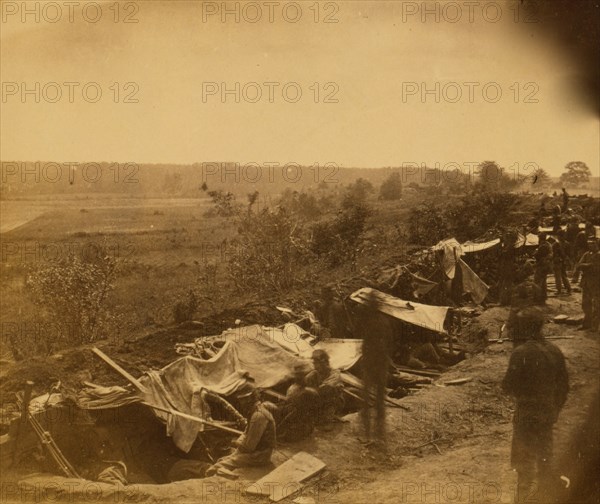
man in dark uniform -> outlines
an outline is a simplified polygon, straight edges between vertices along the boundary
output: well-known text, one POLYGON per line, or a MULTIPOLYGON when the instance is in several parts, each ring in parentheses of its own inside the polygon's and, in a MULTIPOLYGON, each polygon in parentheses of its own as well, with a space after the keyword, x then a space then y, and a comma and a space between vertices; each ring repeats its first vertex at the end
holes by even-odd
POLYGON ((558 347, 544 340, 542 333, 544 314, 537 308, 525 308, 516 314, 511 332, 514 348, 502 386, 504 391, 517 399, 513 422, 513 438, 511 456, 511 465, 518 473, 517 494, 517 502, 542 502, 546 503, 551 502, 556 479, 552 469, 553 424, 557 421, 558 415, 566 400, 569 389, 567 373, 564 356, 558 347), (534 487, 535 481, 541 493, 537 494, 534 487))
MULTIPOLYGON (((587 235, 586 230, 582 230, 577 233, 574 242, 574 262, 575 266, 579 263, 584 254, 588 251, 588 239, 587 235)), ((575 267, 572 280, 574 283, 578 283, 580 277, 581 271, 576 267, 575 267)))
POLYGON ((500 304, 505 306, 510 304, 510 298, 514 283, 514 276, 516 268, 516 262, 517 254, 515 246, 518 236, 516 232, 507 232, 502 234, 501 243, 501 249, 499 261, 500 263, 500 278, 498 284, 498 295, 500 304))
POLYGON ((535 254, 536 264, 534 279, 535 283, 539 286, 541 291, 540 300, 542 303, 546 301, 547 297, 547 276, 550 272, 552 268, 552 249, 547 239, 546 233, 540 233, 539 238, 539 243, 538 248, 535 254))
POLYGON ((552 252, 553 265, 557 294, 561 296, 564 287, 568 296, 571 294, 571 287, 569 283, 566 270, 567 268, 568 257, 565 242, 565 234, 563 230, 557 232, 557 238, 553 239, 552 252))
POLYGON ((336 414, 340 411, 343 406, 343 399, 342 395, 343 387, 340 370, 331 368, 328 353, 324 350, 318 349, 313 351, 312 358, 314 369, 309 372, 305 378, 305 383, 306 387, 316 390, 318 394, 317 403, 318 408, 317 423, 321 424, 325 424, 333 422, 336 414))
POLYGON ((562 213, 564 213, 568 210, 569 200, 569 195, 564 187, 562 189, 562 213))
POLYGON ((362 357, 361 361, 363 382, 363 408, 361 413, 364 431, 367 441, 371 440, 372 430, 371 407, 373 397, 375 401, 375 419, 374 423, 375 431, 375 441, 381 448, 385 448, 385 399, 388 371, 391 361, 390 359, 394 337, 394 326, 390 318, 378 310, 379 305, 377 300, 372 295, 366 305, 360 305, 357 310, 356 326, 358 335, 362 340, 362 357))
POLYGON ((567 225, 565 234, 566 246, 568 252, 570 265, 576 264, 576 259, 575 255, 576 251, 575 243, 579 230, 579 226, 577 217, 572 217, 567 225))
POLYGON ((582 309, 584 313, 584 318, 583 323, 580 329, 591 329, 597 331, 600 323, 600 254, 598 251, 598 244, 596 240, 590 240, 588 246, 589 250, 584 254, 576 267, 575 273, 582 272, 581 289, 582 287, 582 309))
POLYGON ((293 382, 290 386, 287 391, 285 400, 279 408, 277 425, 278 433, 278 439, 288 441, 298 441, 304 439, 310 435, 313 431, 318 411, 319 397, 316 390, 306 386, 304 365, 299 364, 294 367, 294 372, 292 378, 293 382))
POLYGON ((348 317, 344 305, 344 301, 340 299, 336 294, 334 285, 326 285, 321 292, 321 299, 316 305, 315 314, 319 322, 326 330, 327 337, 343 339, 350 338, 351 334, 348 330, 348 317))

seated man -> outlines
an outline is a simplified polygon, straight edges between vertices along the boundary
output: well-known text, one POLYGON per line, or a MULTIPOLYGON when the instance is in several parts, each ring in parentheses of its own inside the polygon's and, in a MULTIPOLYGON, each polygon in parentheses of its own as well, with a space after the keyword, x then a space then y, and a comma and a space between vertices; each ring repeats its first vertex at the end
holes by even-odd
POLYGON ((333 370, 330 365, 329 360, 329 356, 325 350, 318 349, 313 352, 312 357, 314 369, 307 374, 305 378, 306 386, 317 390, 318 394, 318 423, 327 423, 333 421, 336 412, 340 411, 343 405, 341 375, 339 370, 333 370))
POLYGON ((231 444, 236 447, 233 453, 220 459, 205 472, 208 477, 217 473, 220 468, 232 470, 242 467, 266 465, 270 463, 271 456, 275 446, 276 436, 275 422, 271 413, 259 399, 258 394, 253 385, 247 383, 238 394, 241 412, 246 416, 248 422, 244 433, 231 444))
POLYGON ((319 397, 315 389, 306 387, 304 371, 303 365, 299 364, 294 367, 294 372, 292 377, 293 381, 287 391, 285 400, 278 410, 278 439, 290 441, 298 441, 306 438, 313 432, 319 397))

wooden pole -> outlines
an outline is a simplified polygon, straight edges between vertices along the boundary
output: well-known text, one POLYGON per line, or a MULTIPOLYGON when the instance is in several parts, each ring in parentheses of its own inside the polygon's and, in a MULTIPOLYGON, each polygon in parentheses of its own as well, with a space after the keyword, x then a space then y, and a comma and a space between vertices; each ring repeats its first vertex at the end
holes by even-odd
POLYGON ((124 377, 137 388, 140 392, 146 393, 147 389, 141 384, 141 382, 120 366, 109 357, 96 347, 92 347, 92 352, 98 356, 116 371, 124 377))
POLYGON ((231 433, 242 436, 243 432, 214 422, 207 421, 198 417, 169 408, 151 404, 146 402, 142 401, 142 405, 143 404, 151 408, 171 414, 177 416, 209 426, 231 433))

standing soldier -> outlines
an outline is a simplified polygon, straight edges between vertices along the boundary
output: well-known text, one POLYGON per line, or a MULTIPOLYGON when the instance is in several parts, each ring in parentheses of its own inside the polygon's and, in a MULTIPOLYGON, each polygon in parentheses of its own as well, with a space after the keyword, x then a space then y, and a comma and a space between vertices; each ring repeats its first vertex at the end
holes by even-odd
POLYGON ((562 213, 563 213, 567 212, 569 203, 569 195, 564 187, 562 189, 562 209, 561 207, 562 213))
POLYGON ((547 298, 547 275, 551 272, 552 253, 552 249, 547 239, 546 233, 540 233, 539 238, 539 243, 538 248, 535 254, 536 266, 534 276, 534 281, 540 288, 540 302, 544 303, 547 298))
POLYGON ((566 246, 568 252, 569 258, 570 266, 574 266, 577 261, 575 255, 575 243, 579 229, 578 218, 574 217, 568 222, 565 234, 566 246))
POLYGON ((513 421, 513 435, 511 455, 511 465, 517 472, 518 477, 516 502, 551 502, 553 494, 552 484, 556 483, 552 467, 553 424, 557 421, 558 415, 566 400, 569 388, 568 379, 564 356, 558 347, 544 340, 542 333, 544 314, 537 308, 527 308, 517 313, 511 333, 515 348, 510 358, 508 369, 502 383, 503 390, 517 400, 513 421), (543 495, 536 495, 534 485, 535 480, 543 495))
MULTIPOLYGON (((588 250, 588 240, 586 230, 580 230, 575 237, 574 246, 575 251, 574 264, 577 265, 580 261, 583 256, 588 250)), ((572 279, 574 283, 578 283, 581 272, 577 267, 575 267, 572 279)))
POLYGON ((552 253, 553 265, 557 294, 561 296, 563 285, 568 296, 571 294, 571 289, 566 272, 568 257, 565 242, 565 231, 560 230, 552 245, 552 253))
POLYGON ((583 325, 578 329, 583 330, 587 329, 598 330, 600 319, 600 254, 598 251, 598 244, 596 240, 590 240, 588 246, 589 250, 582 257, 576 267, 575 273, 582 272, 581 289, 582 287, 582 307, 584 314, 583 325))
POLYGON ((500 265, 500 278, 498 283, 499 299, 500 304, 504 306, 509 305, 514 282, 514 277, 516 266, 516 251, 515 244, 517 240, 517 233, 513 231, 503 233, 501 240, 500 265))
POLYGON ((385 448, 385 387, 386 387, 394 334, 393 322, 385 315, 378 311, 378 301, 372 296, 366 305, 359 306, 356 323, 357 337, 362 338, 362 368, 364 387, 362 418, 365 436, 370 442, 372 433, 371 424, 371 396, 375 397, 375 439, 381 447, 385 448))

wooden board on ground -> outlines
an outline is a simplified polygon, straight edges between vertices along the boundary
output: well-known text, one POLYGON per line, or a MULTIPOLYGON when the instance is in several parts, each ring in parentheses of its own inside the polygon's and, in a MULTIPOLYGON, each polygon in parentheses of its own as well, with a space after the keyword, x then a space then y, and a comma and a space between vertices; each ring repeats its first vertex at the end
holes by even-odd
POLYGON ((275 469, 255 483, 250 485, 246 490, 247 493, 257 495, 268 495, 271 501, 278 502, 298 491, 302 488, 301 483, 325 468, 325 463, 313 456, 305 452, 299 452, 275 469))

